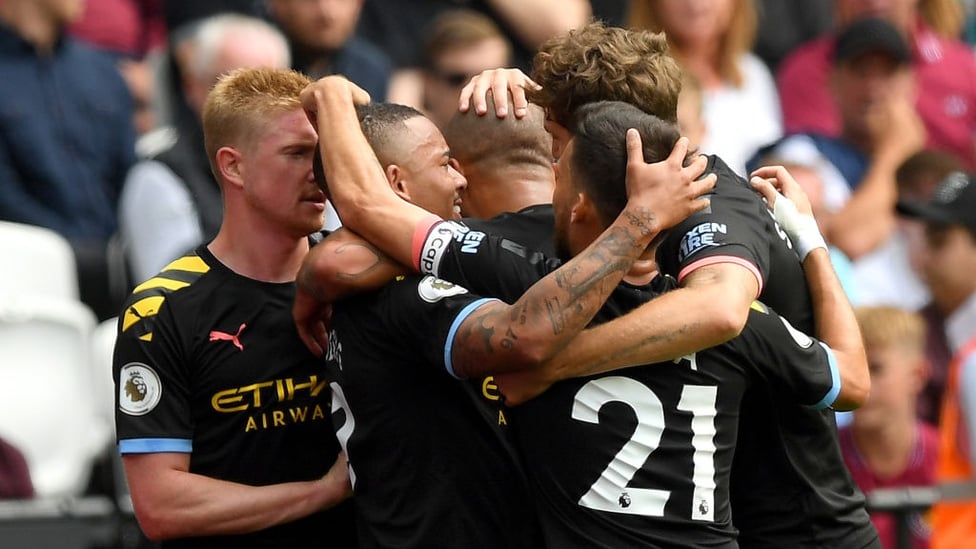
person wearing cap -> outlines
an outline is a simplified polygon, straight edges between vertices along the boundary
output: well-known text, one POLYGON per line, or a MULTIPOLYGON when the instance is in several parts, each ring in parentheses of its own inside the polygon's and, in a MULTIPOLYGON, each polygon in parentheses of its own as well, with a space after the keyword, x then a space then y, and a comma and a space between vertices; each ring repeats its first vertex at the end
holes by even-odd
POLYGON ((830 83, 836 106, 842 117, 842 131, 838 138, 819 133, 794 134, 766 148, 764 152, 788 162, 814 167, 823 185, 824 201, 824 232, 827 240, 852 260, 856 286, 864 289, 859 298, 861 304, 888 304, 913 309, 922 303, 909 303, 910 295, 898 290, 911 275, 893 267, 897 262, 891 245, 896 226, 894 208, 897 197, 896 173, 899 166, 924 146, 925 128, 914 107, 916 94, 909 47, 900 33, 886 20, 870 18, 858 20, 841 31, 836 38, 830 83))
MULTIPOLYGON (((938 478, 940 482, 976 481, 976 356, 976 233, 976 180, 973 175, 957 172, 942 180, 929 203, 899 202, 898 211, 907 216, 921 219, 926 224, 926 240, 923 276, 932 293, 933 301, 946 314, 945 333, 954 355, 949 367, 948 380, 943 397, 939 428, 940 436, 938 478)), ((960 502, 941 502, 933 508, 933 549, 951 549, 970 546, 976 537, 976 498, 960 502)))
POLYGON ((926 129, 926 147, 951 152, 962 159, 970 170, 976 169, 976 152, 973 129, 976 125, 976 61, 971 47, 958 39, 961 22, 959 2, 955 0, 904 0, 880 2, 873 0, 835 0, 837 33, 829 33, 797 48, 778 66, 776 78, 787 133, 814 132, 837 137, 842 131, 842 114, 832 100, 830 92, 831 62, 839 32, 854 21, 867 17, 881 17, 893 25, 908 44, 917 87, 926 91, 916 97, 915 105, 926 129))

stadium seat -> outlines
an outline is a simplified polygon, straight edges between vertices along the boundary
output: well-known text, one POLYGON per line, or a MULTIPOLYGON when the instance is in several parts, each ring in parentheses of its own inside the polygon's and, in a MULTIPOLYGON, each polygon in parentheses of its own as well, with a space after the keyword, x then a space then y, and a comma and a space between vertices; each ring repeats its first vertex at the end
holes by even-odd
POLYGON ((0 221, 0 252, 3 256, 4 266, 0 271, 0 293, 23 294, 35 294, 74 300, 79 300, 79 284, 74 254, 68 241, 56 232, 45 228, 24 224, 0 221))
POLYGON ((40 296, 8 294, 0 297, 0 369, 4 378, 0 388, 0 434, 25 453, 37 497, 72 496, 82 494, 90 477, 94 460, 105 452, 110 442, 111 431, 98 414, 94 399, 95 387, 91 380, 90 348, 95 319, 91 311, 79 301, 40 296))
POLYGON ((91 346, 91 380, 94 386, 93 398, 98 416, 103 420, 114 437, 115 390, 112 375, 112 360, 117 332, 118 317, 114 317, 98 324, 92 333, 91 346))

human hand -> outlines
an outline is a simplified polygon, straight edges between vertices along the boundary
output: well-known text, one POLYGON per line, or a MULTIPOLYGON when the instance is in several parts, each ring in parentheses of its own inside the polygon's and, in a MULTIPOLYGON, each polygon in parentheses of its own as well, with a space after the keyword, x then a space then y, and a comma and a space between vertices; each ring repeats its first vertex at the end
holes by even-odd
POLYGON ((891 96, 870 108, 867 115, 868 129, 874 141, 872 150, 873 160, 880 156, 887 156, 894 164, 898 165, 925 146, 926 134, 924 124, 915 107, 915 103, 906 95, 891 96))
POLYGON ((812 207, 806 194, 784 166, 766 166, 753 171, 750 181, 753 188, 765 198, 768 206, 772 211, 777 222, 794 244, 801 261, 814 249, 827 247, 813 214, 812 207))
POLYGON ((331 320, 332 310, 331 303, 321 301, 301 285, 297 283, 293 311, 293 316, 299 336, 308 349, 317 357, 322 357, 328 344, 328 328, 331 320))
POLYGON ((314 128, 318 131, 318 114, 321 102, 327 97, 331 96, 350 100, 354 106, 370 104, 371 99, 368 93, 357 85, 341 75, 330 75, 322 78, 310 84, 303 89, 299 98, 302 106, 314 128))
POLYGON ((544 377, 538 369, 501 374, 497 374, 493 376, 495 384, 503 396, 505 404, 509 406, 516 406, 534 398, 548 389, 552 382, 544 377))
POLYGON ((340 451, 335 461, 326 474, 317 481, 320 489, 317 494, 320 496, 320 502, 317 508, 325 510, 332 507, 343 501, 352 495, 352 484, 350 472, 350 466, 344 452, 340 451))
POLYGON ((698 179, 704 172, 707 165, 707 157, 699 155, 687 166, 682 166, 689 147, 689 140, 685 137, 679 138, 667 159, 649 165, 644 161, 641 137, 636 129, 628 129, 626 137, 627 157, 626 183, 629 204, 639 204, 646 211, 645 215, 653 224, 653 230, 659 232, 676 225, 691 215, 708 207, 711 201, 703 195, 711 190, 717 182, 717 174, 710 174, 698 179))
POLYGON ((508 112, 508 92, 512 93, 515 118, 523 118, 528 112, 528 101, 525 94, 526 86, 538 91, 542 87, 532 80, 519 69, 487 69, 475 76, 461 89, 458 107, 460 112, 467 112, 473 102, 476 114, 480 116, 487 112, 487 92, 491 90, 497 118, 504 118, 508 112))

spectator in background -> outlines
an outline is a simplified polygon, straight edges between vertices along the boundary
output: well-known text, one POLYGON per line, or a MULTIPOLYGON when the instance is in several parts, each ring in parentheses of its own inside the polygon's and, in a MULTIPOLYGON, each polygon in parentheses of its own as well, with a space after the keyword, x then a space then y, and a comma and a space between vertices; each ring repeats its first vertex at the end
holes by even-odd
MULTIPOLYGON (((861 297, 861 305, 888 304, 915 311, 922 309, 930 300, 929 293, 919 276, 919 268, 912 265, 912 248, 917 249, 924 240, 924 228, 920 222, 895 215, 894 227, 874 251, 860 258, 857 265, 857 274, 865 287, 861 297)), ((944 152, 924 149, 907 158, 896 170, 895 176, 897 199, 924 201, 929 199, 938 183, 951 172, 963 170, 962 164, 955 156, 944 152)), ((897 214, 893 207, 882 211, 885 216, 897 214)), ((948 355, 942 363, 947 362, 948 355)), ((935 413, 938 407, 936 402, 935 413)))
POLYGON ((698 79, 704 92, 704 118, 709 131, 701 145, 702 152, 721 156, 738 175, 746 175, 746 161, 762 146, 782 136, 782 123, 776 89, 769 71, 761 60, 750 51, 756 36, 757 14, 754 0, 713 0, 694 2, 683 0, 650 0, 633 3, 629 20, 631 27, 665 32, 671 45, 671 54, 681 62, 684 68, 698 79))
POLYGON ((511 59, 511 44, 492 20, 483 14, 469 10, 446 11, 436 17, 429 25, 424 46, 425 60, 423 75, 423 107, 430 118, 442 131, 457 111, 457 98, 462 87, 471 77, 488 69, 509 66, 511 59))
POLYGON ((888 268, 891 259, 879 250, 890 239, 896 228, 894 207, 897 199, 896 171, 900 165, 921 148, 924 142, 924 128, 914 109, 914 88, 908 47, 901 35, 886 21, 879 19, 862 19, 845 28, 838 36, 831 79, 832 91, 843 121, 841 136, 833 137, 813 133, 788 136, 770 148, 773 154, 786 160, 816 167, 823 185, 824 209, 821 213, 826 238, 854 263, 856 283, 859 288, 893 287, 887 280, 895 275, 888 268))
MULTIPOLYGON (((853 422, 838 432, 845 463, 858 487, 866 494, 876 489, 906 486, 929 486, 935 483, 938 451, 938 434, 934 428, 916 417, 915 402, 923 384, 926 370, 924 351, 925 345, 924 323, 916 314, 893 307, 857 307, 855 311, 867 355, 871 378, 871 393, 864 405, 853 412, 853 422)), ((895 517, 888 513, 871 513, 871 519, 877 529, 883 548, 897 548, 895 517)), ((919 512, 914 510, 908 517, 913 549, 928 549, 931 530, 919 512)))
POLYGON ((372 44, 354 34, 364 0, 268 0, 270 15, 286 35, 291 46, 293 68, 315 79, 332 74, 342 74, 368 92, 374 101, 384 101, 387 96, 391 66, 389 58, 372 44))
MULTIPOLYGON (((972 176, 957 172, 944 179, 929 202, 899 202, 899 212, 925 221, 926 241, 923 268, 924 278, 932 294, 934 302, 946 316, 945 333, 953 355, 949 368, 939 421, 939 451, 938 482, 974 481, 976 454, 976 275, 976 201, 976 183, 972 176)), ((976 501, 971 500, 960 502, 943 502, 933 508, 933 549, 953 549, 969 546, 976 537, 976 501)))
MULTIPOLYGON (((863 0, 836 0, 836 23, 841 30, 856 20, 868 17, 883 17, 900 32, 909 45, 917 89, 925 91, 917 95, 915 105, 926 129, 927 147, 950 152, 958 157, 970 168, 976 168, 976 147, 973 130, 976 125, 976 63, 971 48, 958 39, 963 14, 957 0, 894 0, 886 2, 863 0)), ((836 35, 831 33, 798 48, 780 66, 777 79, 787 133, 807 131, 836 136, 842 132, 842 114, 831 100, 829 81, 836 35)))
POLYGON ((204 147, 204 137, 200 117, 208 92, 219 76, 234 69, 260 67, 289 68, 290 60, 287 42, 281 33, 263 20, 235 14, 213 16, 195 24, 187 39, 189 48, 176 60, 181 66, 181 95, 190 109, 179 111, 169 145, 137 163, 129 172, 120 200, 119 218, 123 247, 132 276, 137 284, 152 277, 169 262, 215 236, 222 220, 221 194, 204 147))
POLYGON ((679 130, 682 136, 689 137, 689 149, 698 149, 707 135, 707 124, 704 119, 704 92, 698 79, 689 72, 685 71, 682 75, 682 82, 677 105, 677 119, 679 130))
POLYGON ((496 23, 513 46, 512 64, 528 73, 531 67, 532 57, 540 45, 548 39, 585 24, 592 11, 588 0, 472 0, 461 2, 454 0, 366 0, 357 33, 377 45, 392 59, 395 68, 388 97, 388 101, 423 108, 423 48, 427 25, 441 13, 461 6, 480 12, 490 18, 496 23))
POLYGON ((151 62, 146 56, 164 47, 167 33, 163 16, 163 0, 85 0, 83 13, 80 19, 71 24, 68 29, 69 34, 116 57, 118 66, 133 97, 134 123, 137 135, 144 135, 155 127, 155 119, 152 107, 154 82, 151 62))
POLYGON ((120 58, 139 61, 152 51, 163 46, 166 40, 166 27, 163 15, 163 7, 165 3, 173 4, 162 0, 85 0, 82 15, 68 27, 68 33, 77 38, 120 58))
POLYGON ((63 29, 81 14, 82 0, 3 0, 0 4, 0 109, 0 219, 51 228, 68 239, 75 251, 82 299, 102 319, 116 315, 121 296, 113 296, 109 283, 108 243, 117 226, 116 210, 118 198, 126 172, 135 160, 131 96, 111 57, 67 37, 63 29))
MULTIPOLYGON (((895 269, 898 282, 888 293, 899 291, 903 294, 914 294, 916 308, 926 323, 926 360, 929 370, 926 376, 926 384, 919 396, 916 410, 919 417, 933 425, 937 425, 951 354, 945 332, 945 314, 935 302, 923 280, 926 258, 925 224, 917 218, 898 216, 898 230, 889 247, 897 258, 897 263, 893 262, 886 265, 890 272, 895 269)), ((912 157, 901 166, 897 172, 899 202, 925 202, 931 199, 940 182, 954 172, 962 172, 961 162, 949 153, 925 150, 912 157)))

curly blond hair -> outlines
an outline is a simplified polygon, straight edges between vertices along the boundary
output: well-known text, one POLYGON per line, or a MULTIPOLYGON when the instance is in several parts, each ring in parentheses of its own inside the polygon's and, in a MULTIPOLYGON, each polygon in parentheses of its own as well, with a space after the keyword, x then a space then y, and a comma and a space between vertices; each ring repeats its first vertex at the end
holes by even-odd
POLYGON ((534 58, 532 78, 543 87, 540 91, 529 91, 529 99, 545 108, 550 119, 568 128, 573 127, 573 114, 579 106, 598 101, 619 101, 627 103, 668 122, 676 123, 677 99, 681 89, 682 71, 676 60, 670 56, 668 43, 663 34, 608 27, 599 22, 592 22, 565 35, 556 37, 543 44, 534 58))

